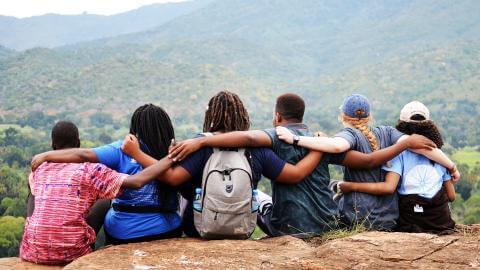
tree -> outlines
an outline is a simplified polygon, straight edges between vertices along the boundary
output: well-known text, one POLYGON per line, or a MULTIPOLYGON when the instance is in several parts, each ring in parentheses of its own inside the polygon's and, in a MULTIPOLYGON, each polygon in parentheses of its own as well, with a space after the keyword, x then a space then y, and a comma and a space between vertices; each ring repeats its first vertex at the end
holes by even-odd
POLYGON ((102 127, 106 125, 110 125, 114 122, 112 117, 110 114, 102 112, 98 112, 93 114, 90 116, 90 123, 95 126, 98 127, 102 127))
POLYGON ((21 240, 23 234, 23 230, 25 219, 22 217, 2 216, 4 217, 0 217, 0 257, 7 257, 18 256, 18 253, 21 240))

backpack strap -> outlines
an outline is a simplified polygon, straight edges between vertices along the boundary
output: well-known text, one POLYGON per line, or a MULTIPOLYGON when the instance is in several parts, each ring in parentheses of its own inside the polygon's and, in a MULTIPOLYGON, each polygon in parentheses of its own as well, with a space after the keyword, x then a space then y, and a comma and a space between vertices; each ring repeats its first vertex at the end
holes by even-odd
MULTIPOLYGON (((247 160, 251 170, 252 180, 253 181, 257 183, 262 179, 257 179, 257 178, 252 165, 252 158, 253 160, 251 149, 247 148, 243 148, 244 154, 247 160)), ((253 183, 252 184, 253 186, 253 183)))

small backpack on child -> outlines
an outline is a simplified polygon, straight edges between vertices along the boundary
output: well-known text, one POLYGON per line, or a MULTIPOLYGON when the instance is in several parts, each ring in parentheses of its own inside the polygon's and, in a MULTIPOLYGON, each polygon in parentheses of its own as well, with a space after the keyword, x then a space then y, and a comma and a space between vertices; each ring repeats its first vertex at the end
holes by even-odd
MULTIPOLYGON (((197 189, 194 204, 194 224, 201 237, 207 239, 248 239, 256 228, 258 206, 253 195, 254 191, 251 166, 250 165, 250 153, 244 149, 222 149, 214 148, 212 154, 206 164, 203 173, 202 184, 201 189, 197 189)), ((205 133, 204 136, 211 136, 212 134, 205 133)))

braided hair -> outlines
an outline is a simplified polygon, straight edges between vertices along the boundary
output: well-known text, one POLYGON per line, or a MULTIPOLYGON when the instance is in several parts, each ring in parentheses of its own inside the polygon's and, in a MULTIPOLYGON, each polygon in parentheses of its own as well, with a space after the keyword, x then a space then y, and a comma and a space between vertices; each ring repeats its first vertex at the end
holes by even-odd
POLYGON ((371 118, 370 117, 360 118, 353 118, 348 116, 344 114, 341 115, 342 122, 345 122, 349 124, 353 127, 361 132, 366 138, 369 141, 372 151, 374 151, 378 150, 378 144, 377 139, 375 135, 370 128, 368 124, 369 124, 371 118))
MULTIPOLYGON (((169 116, 162 108, 151 104, 146 104, 136 109, 131 118, 130 130, 130 134, 135 135, 141 144, 145 144, 148 149, 142 149, 154 158, 158 160, 164 158, 168 153, 168 149, 172 139, 174 138, 174 130, 169 116)), ((176 198, 176 189, 157 181, 160 199, 163 206, 172 201, 174 194, 176 198)))
POLYGON ((220 132, 243 131, 250 129, 250 122, 248 113, 241 100, 237 95, 229 91, 221 91, 211 98, 208 104, 208 107, 205 113, 203 132, 220 132))

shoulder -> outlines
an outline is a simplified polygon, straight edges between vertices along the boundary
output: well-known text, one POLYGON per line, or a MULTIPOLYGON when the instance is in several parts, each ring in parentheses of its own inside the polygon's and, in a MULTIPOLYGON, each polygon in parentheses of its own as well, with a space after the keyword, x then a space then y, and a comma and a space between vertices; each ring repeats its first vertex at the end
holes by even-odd
POLYGON ((121 140, 119 140, 112 143, 105 145, 93 148, 92 150, 96 152, 109 151, 121 151, 121 147, 123 143, 123 141, 121 140))
POLYGON ((109 147, 119 149, 121 149, 122 143, 123 145, 123 140, 119 140, 114 142, 113 142, 109 144, 102 146, 105 147, 109 147))
POLYGON ((361 135, 358 130, 348 127, 346 127, 344 128, 334 135, 334 137, 337 137, 345 139, 350 145, 351 150, 352 149, 355 148, 358 139, 361 135))
POLYGON ((273 141, 277 138, 276 133, 276 129, 274 128, 270 128, 266 129, 261 130, 266 133, 272 140, 273 141))
POLYGON ((121 147, 123 142, 124 141, 121 140, 113 142, 113 143, 97 147, 92 149, 95 153, 102 163, 104 163, 103 159, 106 158, 112 158, 112 155, 122 155, 123 153, 121 149, 121 147))
POLYGON ((357 137, 359 133, 358 133, 359 131, 353 128, 347 127, 345 127, 335 134, 334 137, 357 137))
POLYGON ((383 134, 384 134, 394 138, 394 139, 398 139, 400 137, 404 135, 404 134, 392 126, 378 126, 373 129, 378 133, 383 134))
POLYGON ((209 147, 204 147, 193 153, 179 163, 180 166, 190 171, 193 170, 193 167, 201 167, 205 164, 212 154, 213 153, 213 149, 209 147))
POLYGON ((247 152, 251 153, 252 157, 261 160, 265 159, 265 158, 275 154, 273 150, 269 148, 261 147, 259 148, 250 148, 245 151, 249 151, 247 152))

